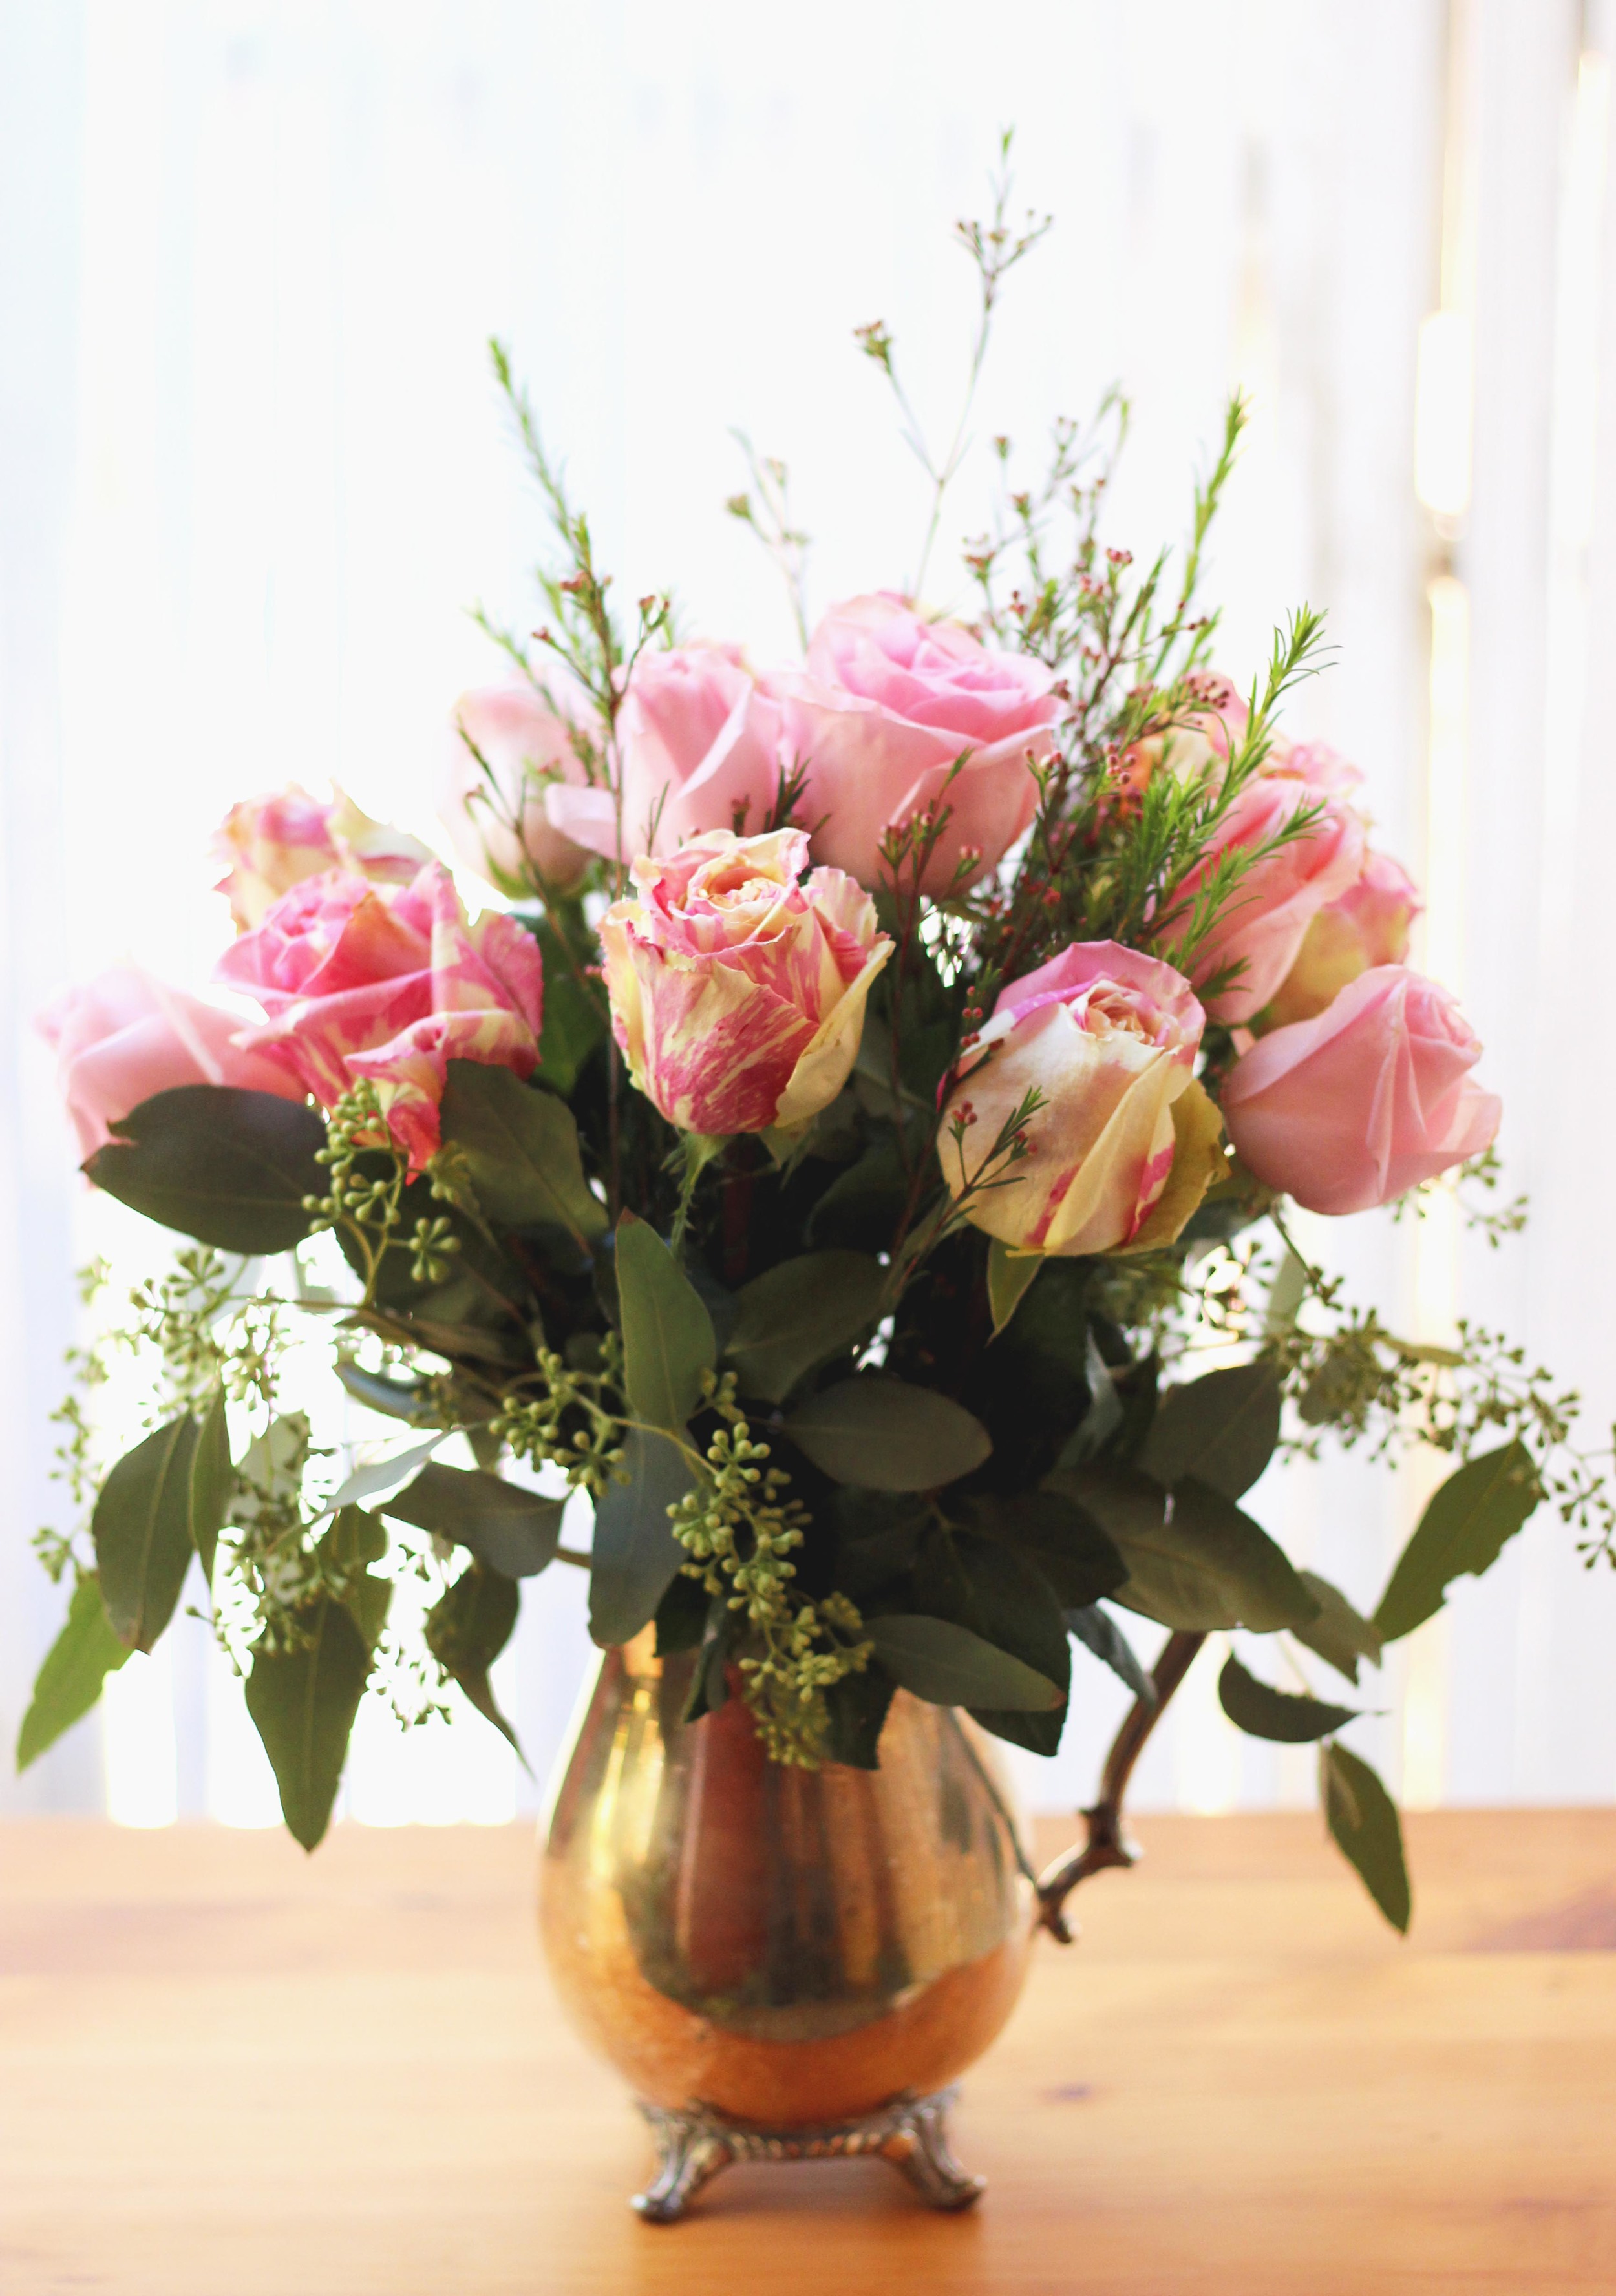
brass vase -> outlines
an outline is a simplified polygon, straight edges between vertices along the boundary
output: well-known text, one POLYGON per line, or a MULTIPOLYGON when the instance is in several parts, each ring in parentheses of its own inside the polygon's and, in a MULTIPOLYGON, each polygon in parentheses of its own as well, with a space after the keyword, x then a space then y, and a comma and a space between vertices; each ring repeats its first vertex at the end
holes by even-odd
POLYGON ((994 2040, 1018 1999, 1040 1914, 1037 1888, 991 1741, 959 1715, 898 1693, 883 1731, 878 1771, 832 1765, 812 1773, 769 1762, 739 1696, 693 1725, 680 1722, 694 1659, 656 1659, 651 1632, 606 1655, 558 1792, 542 1864, 541 1923, 546 1953, 564 2008, 581 2034, 628 2079, 659 2139, 659 2171, 634 2204, 654 2221, 674 2218, 708 2177, 734 2160, 877 2152, 894 2161, 934 2206, 963 2208, 982 2189, 950 2156, 944 2121, 949 2084, 994 2040))

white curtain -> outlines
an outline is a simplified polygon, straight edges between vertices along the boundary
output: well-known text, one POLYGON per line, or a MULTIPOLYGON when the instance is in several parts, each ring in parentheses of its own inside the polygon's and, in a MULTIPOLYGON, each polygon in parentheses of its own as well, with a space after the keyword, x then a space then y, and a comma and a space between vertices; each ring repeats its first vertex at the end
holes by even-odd
MULTIPOLYGON (((29 1016, 51 989, 134 950, 167 974, 202 979, 224 934, 202 857, 209 829, 235 795, 336 774, 373 812, 423 819, 445 709, 494 664, 463 610, 476 598, 520 622, 541 526, 499 421, 482 343, 508 339, 624 597, 672 585, 685 627, 783 652, 790 625, 771 573, 721 506, 742 479, 730 424, 791 463, 818 601, 902 578, 923 518, 923 487, 851 329, 884 318, 927 422, 951 423, 968 334, 972 283, 947 226, 977 212, 999 127, 1015 123, 1021 195, 1057 226, 1008 289, 977 425, 1027 446, 1120 378, 1136 410, 1112 527, 1140 552, 1183 531, 1189 480, 1237 383, 1255 417, 1212 567, 1226 666, 1245 674, 1292 603, 1325 606, 1338 656, 1294 716, 1363 765, 1383 840, 1428 878, 1427 960, 1462 990, 1505 1100, 1508 1181, 1536 1201, 1529 1241, 1493 1256, 1446 1229, 1366 1222, 1327 1242, 1361 1293, 1432 1337, 1460 1310, 1508 1326, 1611 1419, 1612 1242, 1598 1173, 1614 1123, 1603 934, 1613 800, 1601 670, 1616 599, 1616 249, 1605 159, 1608 26, 1568 0, 1040 0, 992 15, 958 0, 824 0, 811 13, 724 0, 332 4, 297 0, 14 0, 0 15, 0 828, 6 1013, 0 1083, 0 1401, 10 1465, 0 1537, 0 1732, 8 1742, 62 1606, 27 1551, 62 1502, 46 1480, 75 1252, 95 1237, 29 1016)), ((1582 1570, 1568 1529, 1547 1512, 1398 1658, 1359 1740, 1413 1800, 1605 1800, 1616 1792, 1616 1577, 1582 1570)), ((263 1780, 197 1627, 178 1631, 170 1660, 120 1677, 110 1772, 94 1720, 0 1796, 0 1805, 266 1816, 263 1780)), ((1372 1602, 1424 1487, 1340 1460, 1273 1472, 1255 1504, 1293 1549, 1372 1602)), ((1202 1809, 1306 1798, 1308 1759, 1236 1738, 1198 1669, 1141 1776, 1143 1800, 1202 1809)), ((533 1794, 471 1720, 403 1753, 383 1737, 356 1758, 349 1803, 371 1816, 499 1815, 533 1794)), ((541 1775, 586 1666, 577 1581, 556 1571, 530 1590, 506 1692, 541 1775)), ((1065 1751, 1028 1783, 1050 1805, 1084 1796, 1116 1702, 1089 1674, 1065 1751)), ((951 514, 956 533, 980 523, 980 487, 967 475, 951 514)))

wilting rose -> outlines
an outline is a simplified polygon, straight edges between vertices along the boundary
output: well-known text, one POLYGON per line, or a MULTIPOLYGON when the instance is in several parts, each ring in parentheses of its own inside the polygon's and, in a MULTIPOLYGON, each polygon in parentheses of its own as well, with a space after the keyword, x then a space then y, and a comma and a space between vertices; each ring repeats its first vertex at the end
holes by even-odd
POLYGON ((783 830, 742 840, 720 831, 687 845, 665 861, 643 860, 632 872, 639 897, 620 901, 606 913, 600 930, 615 1032, 636 1085, 675 1126, 711 1136, 799 1128, 840 1092, 857 1054, 869 987, 890 952, 891 942, 878 931, 874 904, 851 877, 822 866, 799 883, 809 857, 806 832, 783 830))
POLYGON ((1317 1017, 1350 980, 1374 967, 1401 964, 1407 955, 1411 923, 1422 908, 1415 887, 1399 864, 1388 856, 1369 852, 1359 877, 1348 891, 1319 911, 1309 923, 1292 968, 1267 1006, 1265 1019, 1275 1027, 1317 1017))
POLYGON ((1228 1133, 1241 1158, 1259 1180, 1320 1214, 1345 1215, 1389 1201, 1419 1183, 1483 1151, 1497 1135, 1502 1103, 1470 1077, 1481 1048, 1448 991, 1404 967, 1391 964, 1366 972, 1342 989, 1322 1015, 1274 1030, 1235 1063, 1222 1089, 1222 1107, 1228 1133))
MULTIPOLYGON (((975 1043, 966 1039, 960 1078, 947 1101, 939 1151, 947 1185, 957 1201, 973 1181, 990 1183, 967 1197, 966 1216, 974 1225, 1017 1249, 1062 1255, 1099 1253, 1126 1246, 1137 1236, 1168 1184, 1176 1154, 1175 1105, 1194 1089, 1193 1070, 1203 1028, 1203 1012, 1188 982, 1169 964, 1113 942, 1075 943, 1045 965, 1005 987, 975 1043), (1024 1128, 1028 1153, 1014 1162, 993 1155, 1015 1113, 1033 1089, 1043 1100, 1024 1128)), ((1204 1176, 1177 1218, 1181 1229, 1206 1184, 1204 1176)))
POLYGON ((589 862, 590 853, 554 825, 546 804, 553 789, 586 788, 588 779, 571 719, 550 709, 533 685, 513 683, 468 691, 455 703, 445 749, 439 815, 462 860, 512 898, 535 892, 534 873, 544 884, 565 890, 574 885, 589 862))
POLYGON ((244 1031, 240 1040, 331 1108, 361 1077, 374 1079, 391 1132, 418 1169, 439 1145, 439 1109, 449 1059, 471 1060, 529 1075, 537 1060, 543 989, 541 962, 533 939, 509 916, 492 912, 469 925, 447 871, 431 862, 405 887, 375 886, 351 873, 334 872, 298 887, 271 907, 258 928, 239 938, 220 960, 217 976, 252 996, 269 1015, 267 1024, 244 1031))
POLYGON ((1349 890, 1362 873, 1365 848, 1363 824, 1351 808, 1330 798, 1318 798, 1300 779, 1264 775, 1245 784, 1235 796, 1202 858, 1175 895, 1175 905, 1191 901, 1209 879, 1218 857, 1228 849, 1261 848, 1304 807, 1318 807, 1317 817, 1299 833, 1249 865, 1191 963, 1191 976, 1199 985, 1229 966, 1243 967, 1232 985, 1205 999, 1209 1013, 1228 1023, 1243 1023, 1263 1009, 1291 972, 1312 920, 1320 909, 1349 890))
POLYGON ((822 620, 808 646, 805 673, 780 672, 767 685, 782 704, 783 756, 805 767, 808 780, 800 815, 815 822, 814 856, 874 888, 889 876, 881 849, 888 832, 938 806, 950 815, 920 882, 932 895, 969 885, 997 863, 1032 821, 1038 791, 1028 758, 1048 757, 1061 704, 1051 691, 1054 675, 1029 656, 991 652, 956 624, 926 622, 893 594, 881 593, 836 606, 822 620))
POLYGON ((431 855, 414 838, 371 819, 339 788, 331 802, 322 802, 296 783, 238 803, 229 811, 214 839, 214 853, 227 871, 214 890, 228 895, 233 918, 242 931, 255 927, 275 899, 308 879, 338 866, 377 882, 407 883, 431 855))
MULTIPOLYGON (((779 710, 745 668, 738 648, 720 645, 694 645, 641 655, 628 681, 617 726, 621 783, 621 859, 670 854, 691 838, 741 825, 759 832, 773 809, 781 783, 779 710)), ((551 820, 581 845, 609 858, 619 858, 618 811, 609 791, 555 787, 546 797, 551 820)))
POLYGON ((203 1084, 242 1086, 301 1100, 304 1088, 276 1065, 239 1047, 234 1040, 244 1026, 241 1015, 208 1004, 135 968, 115 968, 57 998, 38 1017, 37 1027, 57 1053, 59 1086, 84 1158, 107 1143, 111 1128, 152 1095, 179 1086, 203 1084))

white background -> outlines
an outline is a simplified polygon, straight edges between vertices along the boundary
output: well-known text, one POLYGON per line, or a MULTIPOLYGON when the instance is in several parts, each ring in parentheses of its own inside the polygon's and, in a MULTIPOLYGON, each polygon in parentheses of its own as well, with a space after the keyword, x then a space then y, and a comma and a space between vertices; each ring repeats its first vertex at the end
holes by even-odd
MULTIPOLYGON (((502 429, 482 341, 508 339, 624 596, 673 586, 687 628, 783 652, 790 628, 772 574, 721 505, 742 480, 730 424, 791 462, 818 601, 904 578, 923 519, 923 486, 851 328, 882 317, 926 419, 949 426, 968 337, 971 278, 947 226, 978 211, 998 128, 1016 123, 1022 202, 1054 210, 1056 232, 1010 284, 978 426, 1028 443, 1120 378, 1136 413, 1113 525, 1141 554, 1182 533, 1189 484, 1235 384, 1251 392, 1256 420, 1212 567, 1229 668, 1249 672, 1273 620, 1303 597, 1328 610, 1337 660, 1293 718, 1362 763, 1382 834, 1431 884, 1425 960, 1464 993, 1508 1107, 1501 1150, 1537 1208, 1529 1242, 1498 1256, 1368 1220, 1328 1244, 1391 1319, 1439 1337, 1456 1309, 1505 1322, 1609 1417, 1612 1405, 1609 890, 1614 792, 1604 685, 1616 590, 1616 250, 1605 164, 1605 23, 1554 0, 1028 0, 1013 12, 931 0, 455 4, 11 0, 0 9, 0 1735, 8 1744, 62 1604, 27 1553, 29 1533, 62 1506, 45 1480, 75 1258, 94 1237, 29 1016, 50 990, 127 955, 200 983, 226 931, 203 861, 209 829, 238 794, 335 773, 377 814, 423 819, 446 709, 495 665, 462 610, 476 597, 521 622, 540 522, 502 429), (1415 457, 1421 324, 1440 308, 1418 431, 1415 457)), ((1399 1656, 1356 1738, 1413 1800, 1609 1800, 1616 1791, 1616 1577, 1583 1572, 1565 1527, 1546 1515, 1399 1656)), ((111 1732, 85 1724, 0 1804, 262 1818, 265 1781, 197 1628, 178 1629, 171 1659, 119 1677, 111 1732)), ((1253 1504, 1292 1548, 1371 1603, 1424 1488, 1349 1463, 1273 1472, 1253 1504)), ((369 1730, 349 1788, 357 1815, 495 1817, 534 1798, 490 1733, 471 1719, 409 1744, 369 1730)), ((1140 1800, 1200 1809, 1307 1798, 1309 1758, 1241 1742, 1220 1719, 1204 1662, 1147 1760, 1140 1800)), ((578 1582, 556 1570, 531 1588, 505 1690, 542 1775, 586 1666, 578 1582)), ((1084 1795, 1118 1702, 1090 1670, 1063 1755, 1029 1782, 1051 1804, 1084 1795)), ((978 524, 981 496, 966 479, 951 530, 978 524)))

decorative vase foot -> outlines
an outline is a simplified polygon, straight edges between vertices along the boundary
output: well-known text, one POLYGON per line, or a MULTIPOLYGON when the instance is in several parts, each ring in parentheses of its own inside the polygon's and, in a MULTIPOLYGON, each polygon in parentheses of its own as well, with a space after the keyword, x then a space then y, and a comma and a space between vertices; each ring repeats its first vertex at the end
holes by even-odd
POLYGON ((939 2210, 958 2211, 972 2206, 985 2188, 985 2180, 967 2172, 954 2156, 947 2136, 947 2112, 959 2093, 953 2087, 926 2096, 904 2096, 862 2120, 813 2128, 778 2130, 733 2121, 696 2103, 679 2111, 641 2103, 659 2148, 656 2174, 630 2204, 647 2222, 669 2223, 682 2218, 694 2196, 724 2169, 734 2162, 792 2161, 879 2155, 897 2166, 925 2203, 939 2210))

